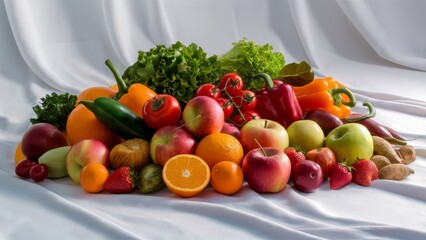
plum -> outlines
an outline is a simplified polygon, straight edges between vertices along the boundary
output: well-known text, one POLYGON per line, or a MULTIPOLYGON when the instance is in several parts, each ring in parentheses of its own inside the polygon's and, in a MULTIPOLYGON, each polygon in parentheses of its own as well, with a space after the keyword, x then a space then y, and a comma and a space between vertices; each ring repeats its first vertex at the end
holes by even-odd
POLYGON ((57 128, 51 124, 47 123, 38 123, 31 126, 24 134, 22 138, 21 149, 23 154, 29 159, 37 160, 40 156, 46 152, 51 149, 68 145, 67 140, 64 134, 57 128))
POLYGON ((339 126, 344 124, 343 123, 341 119, 340 119, 336 116, 332 114, 331 113, 321 109, 311 109, 306 112, 303 118, 303 119, 307 119, 312 120, 318 123, 323 131, 325 136, 327 136, 330 131, 339 126))

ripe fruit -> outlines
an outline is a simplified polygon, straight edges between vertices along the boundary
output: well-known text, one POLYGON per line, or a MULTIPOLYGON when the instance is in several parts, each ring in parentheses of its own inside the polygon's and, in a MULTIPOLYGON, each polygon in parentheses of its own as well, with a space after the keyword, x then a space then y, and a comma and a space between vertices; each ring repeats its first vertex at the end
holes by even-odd
POLYGON ((315 121, 309 120, 299 120, 294 122, 288 126, 287 131, 289 139, 290 146, 297 147, 306 152, 310 151, 309 150, 322 147, 324 142, 324 134, 320 126, 315 121))
POLYGON ((291 164, 291 166, 292 172, 296 164, 304 160, 306 160, 305 156, 303 153, 303 152, 298 151, 294 148, 292 147, 288 147, 284 149, 284 153, 289 157, 291 164))
POLYGON ((128 166, 122 166, 118 168, 107 178, 107 179, 104 184, 104 189, 109 192, 119 194, 132 192, 134 187, 134 173, 132 169, 128 166))
POLYGON ((29 173, 29 177, 36 182, 39 182, 43 180, 48 176, 49 170, 46 164, 36 164, 35 165, 31 167, 29 173))
POLYGON ((31 126, 24 134, 22 138, 21 149, 23 153, 27 158, 32 159, 37 159, 48 150, 59 147, 68 145, 67 139, 61 131, 51 124, 45 123, 38 123, 31 126))
POLYGON ((330 189, 335 190, 339 189, 351 183, 352 179, 352 174, 351 169, 348 168, 345 163, 336 163, 330 168, 329 175, 330 179, 329 182, 330 189))
POLYGON ((128 166, 138 171, 148 164, 149 164, 150 160, 150 155, 149 151, 150 147, 148 142, 144 139, 134 138, 135 139, 130 139, 123 142, 114 146, 110 152, 109 159, 111 166, 116 169, 122 166, 128 166))
POLYGON ((323 181, 323 177, 322 170, 319 164, 313 161, 309 160, 305 160, 297 164, 293 172, 293 181, 294 187, 303 192, 309 193, 314 191, 320 187, 323 181))
POLYGON ((22 160, 26 158, 27 157, 23 154, 21 149, 22 141, 19 141, 17 145, 16 145, 14 157, 15 165, 16 165, 22 160))
POLYGON ((251 188, 257 192, 264 193, 273 193, 282 191, 286 187, 290 177, 291 171, 291 164, 288 157, 281 149, 270 147, 266 147, 264 148, 258 148, 252 150, 245 155, 242 165, 243 172, 249 186, 251 188))
POLYGON ((55 148, 48 151, 41 156, 39 157, 38 162, 44 164, 48 167, 49 171, 48 175, 46 176, 49 178, 59 178, 63 177, 68 176, 68 173, 66 167, 66 159, 71 146, 65 146, 63 147, 55 148))
POLYGON ((111 98, 116 95, 118 91, 114 90, 113 88, 100 86, 96 86, 94 87, 90 87, 85 89, 81 92, 79 94, 76 101, 76 106, 82 100, 88 100, 92 101, 96 99, 98 97, 106 97, 111 98))
POLYGON ((224 194, 229 195, 233 194, 237 192, 241 189, 244 179, 243 172, 240 166, 234 162, 228 161, 223 161, 218 163, 212 168, 211 173, 211 177, 210 182, 214 190, 220 193, 224 194))
POLYGON ((80 184, 84 190, 90 193, 96 193, 101 191, 104 189, 104 185, 109 175, 108 169, 102 164, 97 162, 92 162, 82 168, 80 176, 80 184))
POLYGON ((368 159, 361 159, 356 162, 353 166, 353 176, 352 181, 357 184, 363 186, 370 186, 372 181, 378 179, 378 169, 374 162, 368 159))
POLYGON ((179 154, 169 159, 165 164, 162 171, 163 180, 170 191, 181 197, 192 197, 197 195, 203 191, 208 184, 210 179, 210 169, 208 165, 204 160, 199 157, 195 155, 189 154, 179 154))
POLYGON ((244 151, 242 146, 238 139, 228 134, 222 133, 213 133, 203 138, 198 144, 195 150, 195 154, 203 159, 209 166, 211 169, 216 164, 222 161, 230 161, 240 165, 244 156, 244 151))
POLYGON ((15 170, 16 175, 22 178, 29 178, 29 174, 31 167, 32 167, 37 164, 37 162, 27 159, 23 159, 16 165, 15 170))
POLYGON ((331 149, 330 149, 326 147, 321 147, 323 148, 319 148, 313 149, 307 152, 306 157, 308 159, 317 162, 321 167, 323 174, 323 178, 324 180, 328 178, 329 177, 329 173, 331 166, 332 166, 336 163, 336 159, 334 154, 331 149))
POLYGON ((142 169, 139 174, 139 185, 138 185, 140 193, 149 193, 154 192, 160 189, 164 186, 164 182, 162 176, 162 166, 161 166, 157 164, 149 164, 143 168, 142 169))

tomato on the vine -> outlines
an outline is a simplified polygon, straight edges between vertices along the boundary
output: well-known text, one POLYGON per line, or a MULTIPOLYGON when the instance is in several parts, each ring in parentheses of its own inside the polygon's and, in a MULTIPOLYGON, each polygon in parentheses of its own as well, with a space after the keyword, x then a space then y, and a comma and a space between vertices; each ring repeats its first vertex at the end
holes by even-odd
POLYGON ((257 103, 257 99, 254 92, 249 90, 242 90, 238 95, 233 98, 236 103, 236 104, 240 109, 241 112, 245 112, 254 109, 257 103))
POLYGON ((222 108, 224 112, 224 115, 225 119, 230 117, 232 114, 234 110, 234 105, 230 99, 222 98, 217 98, 216 100, 220 105, 222 108))
POLYGON ((237 126, 241 127, 246 123, 251 120, 256 119, 261 119, 260 115, 256 112, 252 110, 248 110, 248 111, 240 113, 236 115, 231 119, 233 123, 237 126))
POLYGON ((179 102, 174 96, 166 94, 160 94, 155 96, 146 102, 143 107, 142 111, 143 111, 142 115, 147 125, 155 129, 158 129, 164 126, 169 125, 176 125, 180 119, 181 113, 181 107, 179 102))
MULTIPOLYGON (((231 96, 235 96, 239 94, 242 91, 243 87, 243 81, 241 77, 238 74, 234 73, 229 73, 224 75, 223 75, 218 85, 219 89, 224 92, 225 91, 231 96)), ((227 96, 226 92, 224 96, 227 96)))
POLYGON ((204 84, 200 85, 196 91, 196 96, 207 96, 216 99, 220 97, 221 93, 219 89, 216 85, 209 83, 204 84))

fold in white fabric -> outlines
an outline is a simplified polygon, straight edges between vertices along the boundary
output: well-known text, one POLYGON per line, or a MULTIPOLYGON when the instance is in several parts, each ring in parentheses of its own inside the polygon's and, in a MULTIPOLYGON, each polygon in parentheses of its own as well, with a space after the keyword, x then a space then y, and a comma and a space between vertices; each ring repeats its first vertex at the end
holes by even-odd
POLYGON ((2 0, 0 4, 0 79, 3 89, 0 100, 0 239, 218 239, 424 239, 426 235, 426 161, 426 94, 425 34, 423 23, 426 19, 423 10, 426 6, 425 1, 373 0, 344 1, 338 0, 262 0, 176 0, 172 1, 132 0, 113 1, 109 0, 77 1, 55 0, 2 0), (13 157, 16 145, 29 125, 28 119, 33 117, 32 107, 37 104, 44 95, 53 91, 77 94, 85 88, 93 86, 106 86, 114 83, 114 78, 103 62, 110 58, 122 72, 137 60, 138 50, 146 51, 158 44, 169 45, 177 41, 187 44, 195 42, 209 54, 222 54, 243 37, 260 44, 268 43, 285 55, 287 63, 305 60, 313 67, 317 77, 332 76, 353 90, 359 102, 355 110, 359 112, 367 111, 360 103, 371 101, 377 108, 376 120, 416 140, 409 142, 417 148, 418 159, 410 165, 416 173, 401 181, 376 180, 369 188, 353 184, 337 191, 330 190, 326 181, 316 193, 304 194, 288 185, 285 190, 277 194, 258 194, 246 186, 234 196, 225 196, 215 192, 211 187, 195 198, 185 199, 174 196, 167 188, 149 196, 138 193, 118 195, 104 193, 88 194, 68 178, 54 180, 48 179, 38 184, 15 176, 13 157))

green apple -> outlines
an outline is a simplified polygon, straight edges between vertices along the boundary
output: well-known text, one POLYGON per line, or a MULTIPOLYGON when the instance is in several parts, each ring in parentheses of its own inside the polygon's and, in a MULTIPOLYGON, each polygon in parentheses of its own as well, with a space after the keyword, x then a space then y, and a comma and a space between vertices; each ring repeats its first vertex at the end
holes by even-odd
POLYGON ((325 136, 323 131, 319 125, 319 124, 312 120, 306 120, 299 120, 294 122, 288 126, 287 131, 289 138, 289 142, 291 147, 300 148, 301 151, 307 152, 312 149, 320 148, 323 147, 324 141, 325 136))
POLYGON ((370 159, 373 154, 374 146, 372 137, 368 129, 364 126, 358 123, 347 123, 336 128, 329 133, 326 138, 325 146, 331 149, 334 153, 336 157, 336 162, 342 162, 347 161, 347 165, 353 165, 357 159, 370 159))

